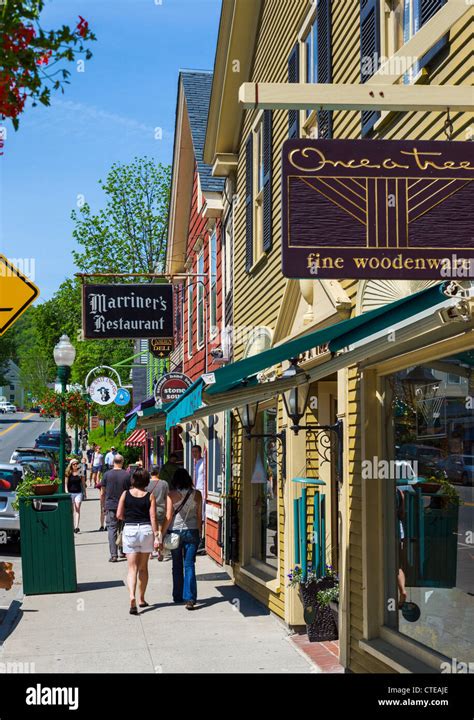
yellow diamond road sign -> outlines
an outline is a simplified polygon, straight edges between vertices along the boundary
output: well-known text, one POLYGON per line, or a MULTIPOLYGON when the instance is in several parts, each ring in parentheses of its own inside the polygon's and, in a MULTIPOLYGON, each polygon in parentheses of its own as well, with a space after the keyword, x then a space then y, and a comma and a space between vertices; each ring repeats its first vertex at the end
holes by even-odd
POLYGON ((39 295, 39 289, 16 268, 4 256, 0 254, 0 336, 11 326, 39 295))

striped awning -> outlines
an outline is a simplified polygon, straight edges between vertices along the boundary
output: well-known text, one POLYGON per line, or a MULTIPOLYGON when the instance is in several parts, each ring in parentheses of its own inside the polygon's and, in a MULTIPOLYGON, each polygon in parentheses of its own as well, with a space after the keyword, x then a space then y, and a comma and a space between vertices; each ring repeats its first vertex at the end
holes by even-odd
POLYGON ((129 436, 125 442, 125 446, 132 446, 136 447, 145 445, 147 440, 147 431, 144 429, 137 429, 129 436))

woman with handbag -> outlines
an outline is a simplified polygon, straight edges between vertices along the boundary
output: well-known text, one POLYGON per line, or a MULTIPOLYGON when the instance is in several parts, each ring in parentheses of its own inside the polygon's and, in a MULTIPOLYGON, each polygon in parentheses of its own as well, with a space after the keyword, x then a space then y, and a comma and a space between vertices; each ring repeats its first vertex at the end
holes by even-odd
POLYGON ((197 586, 195 568, 196 553, 199 545, 202 531, 202 494, 193 488, 192 479, 188 472, 180 467, 175 473, 171 482, 167 502, 167 516, 166 525, 170 524, 168 533, 165 537, 165 548, 171 550, 172 560, 173 588, 173 599, 175 603, 185 602, 187 610, 193 610, 197 600, 197 586))
POLYGON ((132 487, 121 494, 116 517, 124 523, 122 532, 123 552, 127 555, 128 567, 127 584, 130 595, 130 614, 137 615, 138 613, 135 595, 138 581, 139 599, 138 607, 148 607, 145 597, 148 580, 148 563, 150 554, 153 550, 161 547, 162 539, 157 527, 156 516, 156 502, 154 496, 145 490, 151 478, 145 469, 139 469, 134 472, 132 479, 132 487))

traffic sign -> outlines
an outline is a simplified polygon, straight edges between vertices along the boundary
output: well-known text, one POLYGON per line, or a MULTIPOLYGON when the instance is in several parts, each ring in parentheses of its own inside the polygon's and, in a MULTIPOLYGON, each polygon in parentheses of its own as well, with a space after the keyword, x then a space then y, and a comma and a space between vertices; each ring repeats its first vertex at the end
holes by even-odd
POLYGON ((28 279, 13 265, 8 261, 6 257, 0 254, 0 335, 2 335, 21 315, 34 301, 39 296, 39 289, 28 279))

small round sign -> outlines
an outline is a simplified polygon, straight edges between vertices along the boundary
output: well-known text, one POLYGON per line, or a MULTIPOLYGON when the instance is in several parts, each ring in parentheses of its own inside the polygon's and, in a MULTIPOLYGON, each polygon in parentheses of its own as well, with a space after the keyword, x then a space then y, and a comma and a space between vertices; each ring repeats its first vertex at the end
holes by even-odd
POLYGON ((127 405, 130 401, 131 397, 130 393, 127 389, 123 388, 119 388, 117 394, 114 401, 117 405, 122 406, 123 406, 127 405))
POLYGON ((107 405, 113 403, 116 397, 118 392, 117 384, 110 378, 105 376, 102 376, 94 379, 89 386, 88 391, 92 401, 100 405, 107 405))
POLYGON ((179 399, 192 383, 192 381, 189 377, 182 373, 176 372, 172 372, 164 375, 158 382, 155 387, 154 394, 156 404, 160 404, 164 405, 175 401, 179 399))

